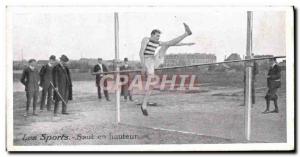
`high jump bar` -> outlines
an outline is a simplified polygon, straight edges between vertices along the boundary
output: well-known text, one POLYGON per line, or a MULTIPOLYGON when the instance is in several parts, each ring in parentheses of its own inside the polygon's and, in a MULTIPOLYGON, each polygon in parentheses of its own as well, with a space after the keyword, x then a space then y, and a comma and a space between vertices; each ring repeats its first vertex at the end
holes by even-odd
MULTIPOLYGON (((286 58, 286 56, 275 56, 273 57, 269 57, 255 58, 249 59, 237 60, 225 61, 221 62, 207 63, 196 64, 181 66, 175 66, 167 67, 157 68, 154 70, 174 69, 181 68, 194 67, 203 66, 212 65, 223 64, 230 63, 245 62, 261 60, 270 59, 276 58, 274 59, 281 58, 286 58)), ((140 70, 131 70, 117 71, 101 72, 93 72, 92 75, 103 74, 120 73, 137 72, 141 72, 142 70, 138 69, 140 70)))

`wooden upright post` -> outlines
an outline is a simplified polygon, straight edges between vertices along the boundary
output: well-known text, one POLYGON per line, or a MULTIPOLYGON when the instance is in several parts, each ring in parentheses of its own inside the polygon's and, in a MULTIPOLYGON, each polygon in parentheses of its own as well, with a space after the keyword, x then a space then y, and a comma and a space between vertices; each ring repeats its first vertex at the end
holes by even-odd
MULTIPOLYGON (((252 67, 251 62, 248 62, 246 65, 246 89, 245 95, 246 93, 245 100, 245 136, 247 140, 250 140, 251 134, 251 111, 252 101, 251 97, 252 93, 251 94, 252 82, 252 67)), ((246 59, 251 59, 252 47, 252 11, 247 11, 247 36, 246 55, 246 59)))
POLYGON ((119 26, 118 13, 114 13, 114 27, 115 43, 115 55, 116 63, 115 61, 116 67, 116 123, 119 123, 120 121, 120 90, 119 85, 120 77, 118 61, 119 61, 119 26))

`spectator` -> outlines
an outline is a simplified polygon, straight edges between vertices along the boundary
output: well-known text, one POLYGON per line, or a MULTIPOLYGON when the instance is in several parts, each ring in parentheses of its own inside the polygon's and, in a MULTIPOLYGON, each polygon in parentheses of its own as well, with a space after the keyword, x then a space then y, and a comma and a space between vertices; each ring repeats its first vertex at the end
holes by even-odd
POLYGON ((24 115, 25 117, 28 116, 30 104, 33 99, 33 115, 35 116, 37 115, 36 110, 36 106, 38 98, 39 90, 39 83, 38 85, 39 79, 39 74, 37 68, 36 69, 37 64, 35 59, 30 59, 29 62, 29 66, 23 70, 23 72, 21 78, 21 82, 25 87, 27 101, 26 102, 26 112, 24 115))
POLYGON ((276 59, 277 58, 273 58, 269 60, 271 65, 270 68, 268 72, 267 79, 267 83, 268 89, 267 93, 265 97, 266 103, 266 108, 264 112, 262 113, 278 113, 279 111, 277 102, 278 98, 277 93, 278 88, 280 88, 281 84, 281 70, 279 65, 277 64, 276 59), (270 102, 272 100, 273 100, 275 108, 273 111, 269 112, 270 102))
MULTIPOLYGON (((127 76, 128 80, 126 83, 121 86, 121 96, 122 94, 124 96, 124 100, 127 101, 127 97, 129 97, 129 100, 132 101, 133 101, 132 96, 132 94, 130 90, 129 89, 130 84, 132 79, 132 73, 130 72, 121 72, 122 75, 127 76)), ((132 68, 133 67, 129 66, 128 62, 128 58, 124 58, 124 66, 123 64, 120 68, 120 71, 132 70, 132 68)), ((121 82, 124 82, 124 78, 121 78, 121 82)))
MULTIPOLYGON (((99 73, 97 74, 96 75, 96 85, 97 89, 98 97, 101 101, 102 98, 101 89, 101 87, 100 83, 102 78, 105 74, 102 73, 104 72, 108 72, 108 70, 106 66, 106 65, 103 64, 102 58, 98 58, 98 62, 94 67, 93 72, 95 73, 99 73)), ((106 90, 107 85, 107 81, 105 78, 104 82, 104 86, 105 88, 103 89, 104 93, 105 96, 107 101, 110 101, 107 89, 106 90)))
POLYGON ((42 67, 39 74, 40 74, 40 85, 42 88, 42 92, 41 101, 40 110, 43 111, 45 105, 46 99, 47 96, 47 110, 49 111, 51 110, 51 106, 53 99, 52 101, 53 90, 52 85, 51 87, 50 82, 53 82, 52 72, 56 59, 57 58, 53 55, 51 55, 49 59, 49 62, 43 66, 42 67))
POLYGON ((60 63, 53 67, 53 84, 55 88, 54 98, 55 102, 54 111, 54 116, 57 116, 57 113, 59 102, 62 101, 62 114, 69 114, 67 111, 67 106, 68 100, 72 100, 72 82, 70 72, 68 66, 67 68, 67 64, 69 60, 67 56, 66 55, 62 55, 60 58, 60 63))

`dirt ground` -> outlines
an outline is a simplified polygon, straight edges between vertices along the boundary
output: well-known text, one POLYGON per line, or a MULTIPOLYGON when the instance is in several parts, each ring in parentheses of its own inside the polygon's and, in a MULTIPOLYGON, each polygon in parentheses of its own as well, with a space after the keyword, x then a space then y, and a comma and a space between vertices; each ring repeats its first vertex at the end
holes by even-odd
MULTIPOLYGON (((171 94, 166 92, 164 97, 161 93, 152 97, 152 101, 157 102, 158 106, 149 107, 150 116, 146 117, 140 116, 139 112, 134 105, 129 104, 122 107, 121 112, 124 116, 121 118, 124 123, 140 126, 160 128, 190 132, 192 132, 204 135, 240 140, 244 140, 244 113, 243 98, 243 94, 242 89, 236 88, 235 89, 224 87, 226 88, 207 86, 209 87, 204 87, 197 93, 173 93, 171 94)), ((252 110, 251 140, 257 142, 286 142, 286 127, 285 92, 282 88, 279 92, 279 107, 280 113, 261 114, 265 107, 264 97, 266 88, 258 88, 256 96, 256 104, 253 105, 252 110)))
MULTIPOLYGON (((135 126, 127 125, 126 123, 117 125, 115 122, 115 106, 114 104, 115 100, 113 97, 111 102, 101 101, 98 100, 93 97, 85 97, 80 100, 80 103, 75 101, 69 104, 69 109, 70 115, 59 115, 59 117, 53 117, 53 112, 41 112, 37 117, 31 116, 25 118, 22 116, 24 112, 24 108, 16 109, 14 113, 14 145, 56 145, 75 144, 79 145, 84 144, 139 144, 182 143, 231 143, 233 140, 222 138, 217 138, 205 136, 201 136, 170 131, 161 131, 143 127, 141 126, 135 126), (46 136, 56 136, 67 135, 72 139, 66 140, 50 140, 48 141, 44 140, 42 134, 47 134, 46 136), (122 134, 136 136, 136 139, 111 139, 111 135, 124 135, 122 134), (32 136, 36 136, 38 140, 24 140, 24 135, 27 137, 32 136), (92 136, 96 139, 88 139, 92 136), (96 138, 101 135, 101 139, 96 138), (82 139, 84 135, 86 139, 82 139), (89 99, 95 99, 92 101, 89 99), (80 135, 81 139, 78 138, 80 135)), ((21 93, 14 93, 20 96, 19 102, 22 98, 21 93)), ((136 107, 137 111, 140 108, 136 107)))
POLYGON ((252 109, 252 134, 251 141, 244 141, 244 107, 239 105, 243 104, 243 90, 240 88, 225 87, 215 86, 211 84, 201 86, 200 90, 187 92, 179 91, 154 91, 150 101, 157 103, 157 106, 149 106, 149 117, 142 116, 140 108, 137 104, 142 101, 142 96, 136 92, 134 95, 134 102, 125 102, 121 97, 121 123, 115 124, 116 119, 115 94, 110 93, 111 101, 98 100, 96 96, 96 89, 94 86, 94 81, 73 81, 74 93, 74 100, 68 104, 68 111, 71 115, 61 115, 54 117, 52 112, 39 112, 38 116, 23 117, 25 109, 25 94, 24 89, 19 82, 14 82, 14 145, 81 145, 86 144, 90 145, 103 144, 161 144, 224 143, 259 142, 286 142, 286 97, 285 88, 279 89, 279 105, 280 113, 276 114, 261 114, 265 107, 264 97, 266 90, 265 88, 257 88, 256 103, 252 109))

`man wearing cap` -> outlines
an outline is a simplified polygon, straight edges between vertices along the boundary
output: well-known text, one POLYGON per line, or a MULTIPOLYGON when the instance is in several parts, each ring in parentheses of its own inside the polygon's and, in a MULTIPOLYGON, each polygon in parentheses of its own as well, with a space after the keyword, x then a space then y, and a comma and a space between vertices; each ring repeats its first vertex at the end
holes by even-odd
POLYGON ((39 73, 36 67, 37 64, 35 59, 30 59, 29 62, 29 66, 23 70, 23 72, 20 80, 21 82, 25 87, 27 101, 26 102, 26 112, 24 115, 25 117, 28 116, 30 104, 33 99, 33 115, 36 116, 36 106, 38 98, 39 91, 39 87, 38 83, 39 79, 39 73))
MULTIPOLYGON (((98 96, 99 99, 102 99, 101 88, 101 84, 100 84, 102 77, 106 74, 101 74, 101 73, 106 72, 108 72, 108 70, 104 63, 103 62, 102 58, 98 58, 98 63, 94 66, 93 71, 93 72, 98 73, 100 73, 96 75, 96 84, 98 96)), ((103 88, 104 94, 107 101, 110 101, 107 89, 106 90, 107 84, 107 80, 104 80, 104 87, 106 88, 103 88)))
MULTIPOLYGON (((123 82, 126 80, 123 78, 121 78, 120 81, 125 83, 123 85, 122 83, 121 90, 121 95, 123 95, 125 100, 126 101, 127 101, 127 97, 129 97, 129 100, 132 101, 133 101, 131 91, 130 92, 129 88, 132 78, 132 73, 128 72, 121 72, 122 75, 127 76, 128 80, 127 82, 123 82)), ((121 71, 131 70, 131 68, 128 63, 128 58, 124 58, 124 66, 123 64, 120 68, 120 72, 121 71)))
POLYGON ((54 97, 53 97, 55 101, 54 111, 54 115, 57 116, 57 113, 59 102, 62 101, 62 114, 68 114, 67 110, 67 106, 68 100, 72 100, 72 84, 70 72, 68 66, 67 68, 67 64, 69 60, 67 56, 66 55, 62 55, 58 64, 53 67, 53 84, 55 88, 54 97))
POLYGON ((271 65, 269 70, 268 73, 267 78, 267 82, 268 90, 265 97, 266 103, 266 108, 264 112, 263 112, 264 114, 269 113, 278 113, 279 111, 277 102, 278 98, 277 93, 278 88, 280 88, 281 84, 281 70, 279 65, 277 64, 276 59, 277 58, 273 58, 269 60, 270 65, 271 65), (275 109, 273 111, 269 111, 270 103, 271 100, 273 100, 275 109))
POLYGON ((52 72, 56 59, 57 58, 53 55, 51 55, 49 59, 49 62, 43 66, 42 67, 39 74, 40 76, 40 85, 42 88, 42 92, 41 101, 40 110, 43 111, 45 106, 46 98, 47 96, 47 110, 49 111, 51 110, 52 96, 53 90, 51 84, 50 86, 50 81, 53 82, 52 72))

